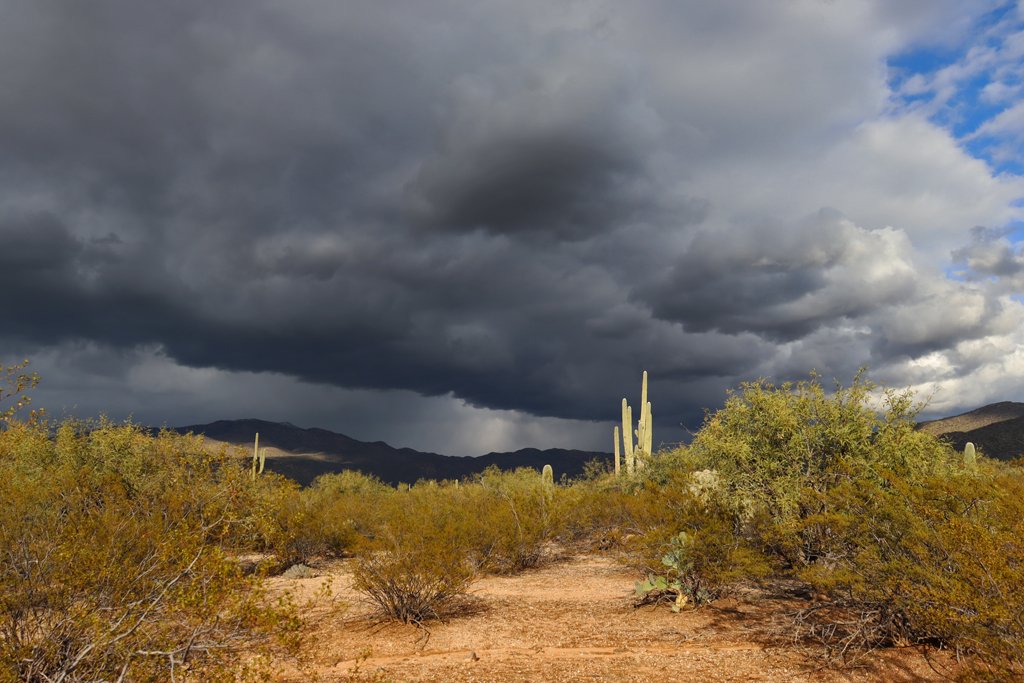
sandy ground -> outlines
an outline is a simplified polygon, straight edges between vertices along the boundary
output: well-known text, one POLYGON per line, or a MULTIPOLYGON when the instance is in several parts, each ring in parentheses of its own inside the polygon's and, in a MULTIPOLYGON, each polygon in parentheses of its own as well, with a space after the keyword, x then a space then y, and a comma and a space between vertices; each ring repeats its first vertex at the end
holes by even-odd
POLYGON ((858 667, 839 671, 825 667, 812 648, 782 644, 770 635, 779 616, 793 606, 754 592, 699 610, 674 613, 666 606, 633 608, 632 588, 637 577, 607 557, 582 553, 512 577, 485 577, 474 583, 471 613, 429 625, 429 631, 400 624, 383 624, 372 619, 370 606, 352 591, 344 561, 318 567, 320 577, 301 579, 271 578, 271 591, 292 590, 299 599, 313 600, 306 614, 311 628, 302 669, 285 666, 285 681, 521 681, 936 681, 943 680, 915 649, 896 649, 873 653, 858 667), (333 598, 313 597, 328 579, 332 585, 333 598))

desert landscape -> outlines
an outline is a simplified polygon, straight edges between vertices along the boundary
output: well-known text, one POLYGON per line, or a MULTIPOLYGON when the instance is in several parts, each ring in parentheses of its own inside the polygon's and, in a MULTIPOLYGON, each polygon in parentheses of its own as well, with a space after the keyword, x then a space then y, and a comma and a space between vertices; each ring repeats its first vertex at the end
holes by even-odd
POLYGON ((0 0, 0 683, 250 683, 794 681, 1024 683, 1024 0, 215 0, 0 0))
MULTIPOLYGON (((884 411, 872 404, 879 388, 861 375, 828 393, 816 376, 795 384, 745 383, 709 416, 690 444, 655 449, 647 372, 643 373, 638 411, 624 398, 611 460, 597 457, 574 476, 523 466, 515 452, 460 477, 389 483, 353 468, 322 473, 306 486, 267 469, 268 462, 313 454, 330 464, 346 457, 325 447, 366 445, 339 435, 278 424, 263 441, 255 434, 251 450, 192 433, 108 422, 50 421, 37 411, 17 419, 38 377, 9 367, 11 404, 0 417, 0 680, 35 682, 107 680, 158 681, 634 681, 671 680, 849 681, 1012 680, 1024 676, 1024 597, 1017 588, 1024 579, 1024 479, 1019 461, 986 457, 984 443, 958 449, 936 433, 989 435, 1001 425, 1017 429, 1017 404, 1000 404, 919 425, 910 392, 884 392, 884 411)), ((415 452, 369 443, 375 453, 413 459, 415 452)), ((217 423, 223 435, 253 423, 217 423)), ((429 467, 445 463, 445 456, 432 455, 429 467)))
POLYGON ((607 681, 635 683, 665 680, 799 682, 830 681, 890 681, 894 683, 947 680, 958 672, 949 654, 934 650, 926 656, 918 648, 890 648, 856 656, 845 668, 829 662, 819 643, 792 641, 787 634, 787 614, 802 606, 801 600, 751 588, 700 610, 673 613, 667 605, 634 607, 636 575, 604 552, 555 550, 544 566, 513 577, 486 577, 474 583, 463 615, 423 627, 383 622, 352 588, 344 562, 326 562, 304 578, 276 577, 269 582, 272 591, 290 591, 310 601, 308 643, 301 670, 287 665, 283 680, 293 683, 309 680, 342 681, 492 682, 533 680, 538 682, 607 681), (315 597, 329 578, 333 591, 330 599, 315 597))

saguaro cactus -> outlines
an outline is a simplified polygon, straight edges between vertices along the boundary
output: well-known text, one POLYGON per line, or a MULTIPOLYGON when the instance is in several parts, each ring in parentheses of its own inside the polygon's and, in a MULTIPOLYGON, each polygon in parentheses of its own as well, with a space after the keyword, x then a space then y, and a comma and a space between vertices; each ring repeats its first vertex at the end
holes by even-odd
POLYGON ((974 467, 976 464, 976 448, 972 442, 967 442, 964 449, 963 456, 964 464, 970 467, 974 467))
MULTIPOLYGON (((627 473, 632 474, 635 470, 642 469, 651 455, 653 444, 653 431, 652 408, 651 403, 648 399, 648 373, 644 370, 642 380, 640 415, 635 430, 633 426, 632 408, 628 403, 627 399, 622 398, 622 416, 623 426, 622 435, 627 473), (635 445, 632 439, 636 436, 635 445)), ((618 452, 619 434, 615 433, 616 455, 618 452)), ((618 463, 618 454, 615 461, 618 463)))
POLYGON ((254 448, 252 461, 251 476, 254 481, 257 476, 262 474, 265 466, 266 452, 265 448, 261 450, 259 447, 259 435, 257 431, 255 437, 254 448))
POLYGON ((620 444, 619 427, 615 426, 613 430, 614 456, 614 468, 615 476, 619 476, 620 472, 620 444))
POLYGON ((545 485, 550 486, 554 486, 553 467, 549 464, 545 464, 542 469, 542 480, 545 485))
POLYGON ((624 450, 624 455, 627 473, 630 474, 634 471, 634 459, 632 435, 632 412, 626 398, 622 398, 622 435, 624 450))

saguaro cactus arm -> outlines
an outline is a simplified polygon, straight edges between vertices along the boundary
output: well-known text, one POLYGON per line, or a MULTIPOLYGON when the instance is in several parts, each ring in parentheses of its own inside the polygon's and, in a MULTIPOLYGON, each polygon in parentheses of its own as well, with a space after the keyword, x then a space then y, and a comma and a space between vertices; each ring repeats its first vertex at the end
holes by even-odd
POLYGON ((640 403, 642 412, 644 408, 648 403, 648 374, 646 370, 644 370, 642 376, 641 402, 640 403))
POLYGON ((646 403, 645 420, 645 439, 644 450, 649 457, 653 453, 653 427, 652 404, 649 402, 646 403))
POLYGON ((625 457, 628 463, 632 455, 632 432, 631 423, 632 425, 631 411, 626 398, 622 398, 622 433, 624 452, 625 457))
POLYGON ((626 447, 626 472, 633 475, 633 469, 636 464, 637 456, 636 448, 633 444, 633 430, 631 426, 633 423, 633 409, 632 405, 627 405, 626 410, 626 426, 623 430, 623 443, 626 447))

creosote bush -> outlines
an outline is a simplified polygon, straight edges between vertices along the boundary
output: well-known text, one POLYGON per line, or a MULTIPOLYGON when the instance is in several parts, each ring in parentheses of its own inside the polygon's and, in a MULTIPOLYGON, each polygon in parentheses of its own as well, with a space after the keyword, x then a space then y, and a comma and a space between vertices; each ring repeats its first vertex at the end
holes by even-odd
MULTIPOLYGON (((626 502, 627 517, 626 527, 632 533, 625 546, 629 563, 645 575, 662 577, 667 584, 662 592, 682 596, 676 605, 699 606, 718 598, 741 581, 760 578, 768 574, 771 562, 741 533, 744 522, 717 496, 709 496, 694 484, 692 472, 682 468, 661 481, 647 481, 626 502)), ((639 596, 644 600, 659 599, 663 596, 656 592, 639 596)))
POLYGON ((795 574, 825 599, 799 615, 806 632, 821 637, 834 652, 847 658, 869 647, 894 643, 940 644, 955 651, 967 665, 966 677, 1007 681, 1024 672, 1024 597, 1017 587, 1024 582, 1024 478, 999 468, 984 476, 962 473, 913 481, 893 478, 884 483, 859 481, 838 486, 828 497, 829 509, 807 523, 831 530, 827 559, 802 568, 795 574))
POLYGON ((476 575, 477 568, 469 552, 472 522, 465 514, 454 497, 445 494, 456 489, 429 482, 382 498, 377 502, 383 507, 380 525, 358 542, 353 569, 354 587, 368 597, 384 617, 419 625, 429 620, 440 619, 459 608, 469 586, 476 575))
POLYGON ((0 435, 0 681, 164 681, 189 675, 207 680, 246 678, 262 680, 268 673, 259 662, 273 644, 293 646, 298 621, 290 609, 269 605, 256 578, 244 576, 217 541, 230 533, 234 519, 231 490, 244 476, 231 459, 221 460, 206 453, 198 439, 165 433, 154 437, 131 425, 63 423, 56 425, 10 421, 0 435))
POLYGON ((556 536, 559 488, 546 483, 532 468, 503 473, 495 468, 487 470, 475 480, 460 484, 428 481, 390 491, 372 489, 348 498, 359 502, 347 511, 355 532, 353 546, 355 587, 370 598, 382 615, 408 623, 422 624, 430 619, 439 619, 465 605, 465 594, 473 579, 482 572, 510 574, 537 565, 543 558, 545 545, 556 536), (365 509, 372 505, 372 515, 365 509))
MULTIPOLYGON (((775 575, 802 581, 817 600, 795 616, 794 633, 819 639, 835 657, 847 662, 873 647, 909 643, 953 648, 965 664, 964 677, 1004 680, 1024 675, 1024 607, 1017 587, 1024 584, 1024 547, 1021 543, 1024 491, 1019 470, 981 459, 970 466, 947 444, 915 428, 916 408, 909 393, 881 392, 882 412, 873 409, 877 389, 858 375, 853 384, 827 393, 817 379, 775 387, 763 381, 746 384, 729 397, 723 409, 709 416, 691 446, 672 455, 682 466, 716 473, 711 498, 732 515, 734 537, 772 559, 775 575)), ((706 518, 711 530, 718 510, 706 518)))
POLYGON ((536 566, 542 561, 545 544, 555 536, 557 529, 556 499, 559 495, 557 490, 544 484, 543 479, 532 469, 520 469, 513 472, 503 472, 495 468, 488 468, 479 478, 478 485, 465 488, 461 495, 466 504, 466 513, 474 518, 472 533, 473 550, 482 569, 499 574, 509 574, 536 566))

